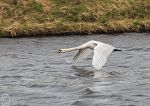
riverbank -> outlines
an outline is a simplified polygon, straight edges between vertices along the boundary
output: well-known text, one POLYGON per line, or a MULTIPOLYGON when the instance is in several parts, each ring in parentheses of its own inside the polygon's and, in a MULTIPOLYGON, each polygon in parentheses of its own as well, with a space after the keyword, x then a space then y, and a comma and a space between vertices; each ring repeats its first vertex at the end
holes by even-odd
POLYGON ((90 34, 99 33, 132 32, 150 32, 150 4, 149 0, 117 0, 119 1, 113 0, 71 0, 28 0, 0 0, 0 37, 17 37, 42 36, 47 36, 58 34, 56 35, 67 34, 90 34))

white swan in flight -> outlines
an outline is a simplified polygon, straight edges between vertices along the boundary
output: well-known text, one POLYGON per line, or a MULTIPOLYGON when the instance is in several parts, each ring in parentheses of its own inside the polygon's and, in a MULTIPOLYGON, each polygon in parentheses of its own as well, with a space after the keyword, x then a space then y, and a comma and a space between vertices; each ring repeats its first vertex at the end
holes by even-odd
POLYGON ((80 46, 72 48, 63 49, 59 49, 58 52, 58 53, 71 52, 69 51, 79 50, 78 52, 73 59, 74 62, 78 61, 86 57, 90 54, 89 50, 92 49, 90 50, 94 50, 94 54, 92 64, 95 69, 100 70, 104 64, 105 64, 108 57, 112 52, 113 51, 123 51, 121 50, 116 48, 108 44, 107 44, 97 41, 91 40, 93 41, 90 41, 80 46))

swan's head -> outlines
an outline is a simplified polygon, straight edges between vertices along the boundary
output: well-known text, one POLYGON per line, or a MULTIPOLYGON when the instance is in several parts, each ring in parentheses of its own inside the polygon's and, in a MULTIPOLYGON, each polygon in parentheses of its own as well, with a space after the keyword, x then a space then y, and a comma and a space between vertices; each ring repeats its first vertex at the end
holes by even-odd
POLYGON ((61 53, 62 50, 60 49, 56 52, 61 53))
POLYGON ((60 53, 64 53, 66 51, 62 49, 60 49, 56 52, 60 53))

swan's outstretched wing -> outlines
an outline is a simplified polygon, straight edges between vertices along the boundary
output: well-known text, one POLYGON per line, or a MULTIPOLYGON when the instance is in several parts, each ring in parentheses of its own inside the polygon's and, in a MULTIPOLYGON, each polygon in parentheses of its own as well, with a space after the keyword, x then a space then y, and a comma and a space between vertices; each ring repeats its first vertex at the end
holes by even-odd
POLYGON ((89 54, 90 56, 91 50, 87 48, 83 48, 85 49, 79 49, 78 53, 77 53, 73 59, 73 62, 76 62, 83 59, 84 58, 86 58, 89 54))
POLYGON ((108 57, 111 53, 113 50, 115 48, 107 44, 98 44, 94 49, 94 54, 92 64, 94 68, 100 70, 102 67, 106 62, 108 57))

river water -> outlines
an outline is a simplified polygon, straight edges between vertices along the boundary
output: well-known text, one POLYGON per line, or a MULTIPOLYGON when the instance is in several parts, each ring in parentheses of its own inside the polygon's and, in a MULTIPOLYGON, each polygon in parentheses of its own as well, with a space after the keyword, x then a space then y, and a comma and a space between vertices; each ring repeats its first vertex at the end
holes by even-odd
POLYGON ((122 34, 109 35, 105 35, 75 36, 63 36, 35 38, 19 38, 15 39, 1 38, 0 41, 0 106, 4 106, 8 105, 13 106, 150 106, 150 34, 146 33, 124 33, 122 34), (56 53, 57 49, 77 46, 90 40, 96 40, 104 42, 110 44, 123 50, 122 52, 118 52, 112 53, 104 67, 100 71, 96 71, 91 65, 92 59, 92 55, 86 59, 81 62, 74 64, 70 64, 65 61, 72 59, 76 52, 61 54, 56 53), (98 77, 93 76, 95 71, 97 76, 98 77))

